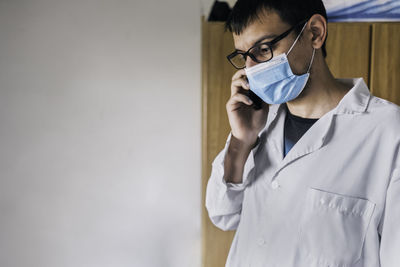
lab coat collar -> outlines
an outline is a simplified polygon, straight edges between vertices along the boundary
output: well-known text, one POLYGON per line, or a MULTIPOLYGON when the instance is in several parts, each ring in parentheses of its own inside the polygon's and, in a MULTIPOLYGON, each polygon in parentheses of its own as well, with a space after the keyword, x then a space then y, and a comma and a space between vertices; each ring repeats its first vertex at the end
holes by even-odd
MULTIPOLYGON (((351 114, 362 113, 366 111, 369 102, 370 96, 370 92, 367 86, 362 78, 356 78, 352 79, 336 79, 343 83, 353 85, 351 89, 345 95, 334 109, 332 114, 351 114)), ((274 104, 270 106, 270 111, 273 113, 272 116, 274 120, 280 108, 283 108, 283 104, 274 104)))
POLYGON ((268 142, 275 147, 278 153, 280 162, 275 172, 274 178, 282 169, 295 160, 319 149, 329 141, 329 133, 332 129, 332 122, 334 115, 347 114, 357 114, 365 112, 369 103, 370 95, 368 88, 362 78, 358 78, 354 79, 340 79, 341 82, 347 83, 351 83, 353 86, 346 94, 335 108, 322 116, 314 126, 309 129, 309 133, 304 135, 283 159, 283 137, 284 119, 286 112, 283 104, 270 105, 270 112, 272 112, 271 121, 277 124, 272 130, 279 138, 274 138, 268 142), (274 120, 279 117, 278 121, 274 120), (281 114, 281 116, 276 115, 281 114))
POLYGON ((371 95, 369 90, 363 79, 364 78, 356 78, 354 79, 337 79, 340 81, 347 84, 352 84, 353 86, 345 96, 341 100, 334 110, 334 114, 353 114, 362 113, 366 111, 371 95))

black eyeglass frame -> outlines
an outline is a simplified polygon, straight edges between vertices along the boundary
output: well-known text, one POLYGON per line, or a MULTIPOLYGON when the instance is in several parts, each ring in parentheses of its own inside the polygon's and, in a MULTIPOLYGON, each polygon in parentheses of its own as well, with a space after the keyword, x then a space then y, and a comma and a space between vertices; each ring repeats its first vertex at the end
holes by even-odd
POLYGON ((300 22, 289 29, 272 40, 267 42, 258 43, 249 48, 246 52, 243 52, 235 51, 228 55, 227 56, 228 61, 237 69, 241 69, 245 68, 245 66, 241 67, 237 67, 231 60, 231 59, 240 54, 244 57, 245 61, 246 61, 248 55, 253 61, 254 61, 258 63, 263 63, 268 61, 272 59, 273 57, 273 51, 271 47, 272 46, 284 38, 292 31, 299 26, 304 24, 307 20, 307 19, 300 22), (253 54, 249 52, 250 50, 257 46, 261 46, 262 45, 267 45, 269 48, 271 52, 271 57, 267 60, 262 60, 264 61, 257 60, 257 59, 253 54))

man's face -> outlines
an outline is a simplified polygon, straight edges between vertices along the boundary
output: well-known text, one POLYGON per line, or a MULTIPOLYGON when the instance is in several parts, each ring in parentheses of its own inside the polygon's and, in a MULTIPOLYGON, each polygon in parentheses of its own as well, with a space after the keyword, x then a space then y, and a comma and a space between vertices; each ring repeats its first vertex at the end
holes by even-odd
MULTIPOLYGON (((291 28, 291 25, 283 22, 277 13, 271 10, 270 11, 260 12, 260 20, 257 19, 247 26, 240 35, 233 34, 234 43, 236 50, 244 52, 254 45, 257 41, 267 42, 272 40, 284 32, 291 28)), ((311 40, 308 41, 308 50, 307 47, 307 42, 306 38, 301 38, 305 35, 306 29, 304 31, 290 53, 288 57, 290 65, 294 74, 302 74, 306 72, 309 62, 305 62, 311 58, 308 56, 309 50, 312 51, 311 46, 311 40)), ((275 57, 280 54, 287 53, 297 36, 297 32, 293 31, 290 34, 281 40, 272 47, 273 55, 275 57)), ((246 58, 246 69, 259 63, 254 61, 249 57, 246 58)))

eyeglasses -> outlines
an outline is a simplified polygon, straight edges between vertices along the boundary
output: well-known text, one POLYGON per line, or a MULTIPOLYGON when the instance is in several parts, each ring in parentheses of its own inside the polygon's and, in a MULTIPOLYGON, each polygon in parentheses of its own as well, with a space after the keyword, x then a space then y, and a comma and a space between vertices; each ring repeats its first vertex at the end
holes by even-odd
POLYGON ((250 48, 245 52, 235 51, 227 56, 228 61, 237 69, 241 69, 245 68, 246 64, 246 59, 248 55, 254 62, 261 63, 266 62, 272 59, 273 55, 272 46, 284 38, 293 30, 306 22, 308 20, 304 20, 292 27, 271 41, 267 42, 259 43, 255 45, 250 48))

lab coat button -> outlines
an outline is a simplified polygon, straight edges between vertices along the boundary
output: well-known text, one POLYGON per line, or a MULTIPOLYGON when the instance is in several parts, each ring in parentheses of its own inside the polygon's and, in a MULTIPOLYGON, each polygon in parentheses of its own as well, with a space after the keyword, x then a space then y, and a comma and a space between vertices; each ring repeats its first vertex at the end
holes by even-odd
POLYGON ((275 190, 276 189, 280 186, 279 185, 278 181, 275 180, 271 182, 271 188, 275 190))
POLYGON ((258 241, 258 245, 262 246, 263 245, 265 244, 265 240, 261 238, 259 238, 258 241))
POLYGON ((325 199, 322 198, 321 197, 320 202, 322 205, 325 204, 325 199))

